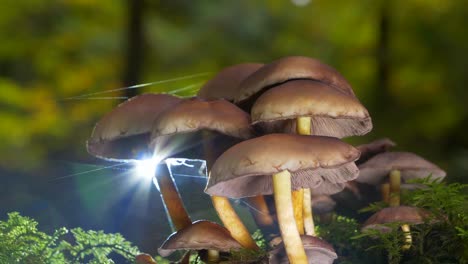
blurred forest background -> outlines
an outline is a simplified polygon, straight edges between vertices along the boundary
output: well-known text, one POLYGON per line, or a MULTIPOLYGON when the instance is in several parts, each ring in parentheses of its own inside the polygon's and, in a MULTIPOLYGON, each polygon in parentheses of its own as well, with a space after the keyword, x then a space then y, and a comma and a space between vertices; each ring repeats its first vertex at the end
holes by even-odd
MULTIPOLYGON (((390 1, 351 0, 341 1, 309 0, 234 1, 142 0, 97 1, 85 0, 28 0, 12 1, 6 0, 0 9, 0 173, 0 219, 4 219, 7 212, 14 210, 35 218, 47 229, 63 226, 102 229, 108 232, 120 232, 144 250, 154 253, 162 238, 169 234, 157 228, 167 225, 157 190, 146 181, 147 192, 144 196, 137 185, 130 187, 124 170, 100 169, 111 164, 96 160, 86 153, 85 144, 96 121, 124 99, 145 92, 167 92, 181 89, 179 95, 193 95, 201 85, 223 67, 244 62, 268 62, 284 56, 297 55, 315 57, 336 68, 350 81, 357 96, 370 112, 375 128, 369 135, 348 139, 353 144, 364 143, 380 137, 389 137, 398 144, 397 150, 412 151, 436 163, 448 172, 448 181, 468 182, 468 42, 467 26, 468 8, 465 1, 424 0, 390 1), (176 81, 107 93, 100 92, 137 84, 171 79, 200 73, 210 73, 176 81)), ((188 207, 192 214, 202 215, 209 202, 203 197, 193 199, 194 189, 188 207)), ((201 193, 204 182, 197 178, 177 179, 180 188, 196 185, 201 193)))

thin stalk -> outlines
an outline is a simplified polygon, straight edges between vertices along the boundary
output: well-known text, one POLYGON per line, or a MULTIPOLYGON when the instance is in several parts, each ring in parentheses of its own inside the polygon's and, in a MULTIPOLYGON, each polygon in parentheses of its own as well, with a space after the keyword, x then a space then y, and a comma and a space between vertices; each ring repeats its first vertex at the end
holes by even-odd
POLYGON ((154 179, 155 179, 158 190, 159 189, 162 199, 164 203, 170 219, 176 231, 177 231, 187 226, 191 225, 192 222, 183 204, 183 203, 173 179, 169 171, 168 165, 164 162, 158 166, 154 179))
POLYGON ((292 191, 292 196, 293 208, 296 225, 300 235, 304 235, 304 224, 303 215, 304 195, 304 188, 303 190, 302 188, 295 191, 292 191))
POLYGON ((382 201, 388 204, 389 204, 390 198, 390 185, 389 183, 385 183, 381 185, 381 191, 382 201))
POLYGON ((306 254, 298 231, 295 223, 294 222, 294 214, 292 206, 291 185, 291 174, 286 170, 273 175, 273 183, 275 204, 278 218, 279 225, 285 248, 290 264, 306 264, 308 263, 306 254))
POLYGON ((389 205, 392 207, 396 207, 400 205, 400 190, 401 178, 401 174, 399 170, 392 170, 389 175, 390 181, 390 190, 389 205))
MULTIPOLYGON (((303 220, 305 232, 306 236, 307 235, 315 236, 314 223, 313 218, 312 207, 311 190, 308 188, 304 189, 303 206, 302 204, 303 210, 303 220)), ((298 117, 296 120, 296 132, 301 135, 312 135, 311 117, 298 117)))
MULTIPOLYGON (((259 248, 253 239, 250 233, 237 214, 231 204, 228 198, 219 196, 211 196, 212 203, 217 213, 225 228, 228 229, 232 237, 240 243, 244 248, 248 249, 259 250, 259 248)), ((203 133, 203 138, 204 156, 206 161, 207 171, 210 172, 212 166, 217 158, 214 154, 214 146, 211 145, 211 139, 208 133, 203 133)))
POLYGON ((304 190, 303 213, 304 221, 304 225, 305 233, 306 235, 315 236, 315 228, 313 218, 312 205, 312 201, 311 192, 309 188, 305 189, 304 190), (312 221, 308 220, 312 218, 312 221))

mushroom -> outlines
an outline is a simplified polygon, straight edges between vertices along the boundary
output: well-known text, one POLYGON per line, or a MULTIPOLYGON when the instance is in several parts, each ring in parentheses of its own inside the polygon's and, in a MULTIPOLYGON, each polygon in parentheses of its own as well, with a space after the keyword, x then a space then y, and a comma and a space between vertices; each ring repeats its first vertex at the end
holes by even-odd
POLYGON ((157 264, 157 262, 153 259, 151 255, 144 253, 139 253, 135 258, 135 263, 138 264, 157 264))
POLYGON ((243 248, 231 235, 227 229, 213 222, 203 220, 193 222, 193 224, 182 229, 170 235, 158 250, 159 254, 165 258, 177 250, 208 250, 208 261, 217 262, 219 259, 219 251, 226 252, 235 249, 243 248))
POLYGON ((332 219, 332 213, 335 209, 336 203, 330 196, 324 195, 318 195, 312 197, 312 208, 315 214, 319 216, 321 221, 323 222, 327 222, 332 219))
MULTIPOLYGON (((407 152, 384 152, 373 157, 363 164, 359 165, 360 170, 359 177, 354 181, 377 186, 383 183, 389 174, 393 171, 401 174, 401 179, 404 183, 404 189, 419 188, 418 184, 409 184, 404 182, 413 179, 424 178, 430 175, 433 179, 442 180, 446 175, 445 171, 444 171, 434 164, 413 153, 407 152)), ((386 197, 386 185, 380 187, 383 197, 386 197)), ((399 194, 400 186, 398 179, 398 184, 394 184, 393 188, 398 190, 399 194)), ((390 199, 399 199, 399 195, 390 196, 390 199)))
POLYGON ((343 91, 347 95, 354 96, 354 93, 351 87, 344 77, 340 75, 338 71, 316 59, 299 56, 289 56, 277 60, 262 67, 246 78, 240 85, 240 91, 235 101, 236 104, 240 104, 243 109, 250 109, 249 105, 254 102, 256 98, 260 95, 263 90, 291 80, 305 79, 314 80, 343 91), (242 105, 248 106, 246 108, 242 107, 242 105))
POLYGON ((368 112, 360 102, 355 97, 347 95, 340 90, 334 88, 315 81, 307 80, 293 80, 270 89, 262 94, 256 101, 251 110, 252 123, 260 127, 266 132, 296 133, 298 130, 297 126, 300 121, 296 121, 300 117, 311 117, 310 125, 304 134, 331 136, 341 138, 356 135, 363 135, 369 132, 372 128, 372 123, 368 112))
MULTIPOLYGON (((309 260, 308 264, 332 264, 338 256, 332 246, 327 242, 319 238, 312 236, 301 235, 301 240, 309 260)), ((269 259, 269 264, 285 264, 289 263, 287 256, 284 249, 284 245, 282 242, 271 251, 270 250, 269 259)))
MULTIPOLYGON (((340 138, 355 135, 361 135, 370 131, 372 127, 371 120, 367 111, 355 97, 344 93, 342 91, 319 82, 308 80, 293 80, 269 89, 260 96, 254 104, 251 111, 253 124, 261 128, 266 132, 277 132, 296 133, 306 135, 319 135, 339 137, 340 138)), ((304 198, 305 204, 299 203, 300 209, 303 209, 306 217, 304 221, 306 234, 313 236, 314 232, 310 199, 304 198)), ((325 193, 330 194, 341 191, 344 187, 344 183, 325 183, 318 188, 318 191, 328 189, 325 193)), ((310 198, 309 190, 304 190, 306 196, 310 198)), ((317 190, 312 190, 313 194, 317 190)), ((296 218, 297 222, 301 218, 296 218)))
POLYGON ((274 194, 276 210, 281 233, 289 259, 291 263, 308 263, 294 219, 291 196, 291 190, 296 190, 302 188, 312 188, 320 185, 323 181, 344 182, 354 179, 359 173, 354 162, 359 156, 359 151, 353 147, 335 138, 318 136, 306 136, 286 134, 271 134, 264 136, 244 141, 232 147, 222 154, 213 165, 205 192, 211 195, 220 195, 232 198, 239 198, 264 194, 274 194))
POLYGON ((389 207, 382 209, 371 216, 363 225, 362 230, 371 229, 375 229, 381 232, 390 232, 391 228, 383 224, 399 222, 403 223, 400 227, 404 233, 405 237, 405 243, 403 247, 404 251, 405 250, 409 249, 412 243, 412 236, 411 236, 409 224, 413 225, 422 223, 429 218, 430 213, 427 211, 420 208, 407 206, 395 206, 393 207, 389 207))
POLYGON ((365 162, 376 155, 382 153, 382 152, 386 152, 397 144, 393 142, 393 141, 387 138, 380 138, 382 139, 378 139, 366 144, 360 145, 356 147, 361 153, 361 154, 360 158, 356 161, 356 164, 359 165, 365 162))
POLYGON ((434 164, 413 153, 407 152, 385 152, 375 156, 359 166, 360 170, 359 176, 355 181, 369 184, 376 185, 382 182, 389 173, 393 170, 399 170, 403 181, 420 178, 424 178, 430 175, 434 179, 442 180, 446 175, 445 171, 444 171, 434 164))
POLYGON ((101 118, 94 128, 91 136, 87 143, 87 149, 89 153, 97 157, 108 160, 125 161, 133 160, 150 157, 154 153, 148 148, 151 130, 154 120, 158 117, 160 113, 180 102, 181 99, 170 95, 162 94, 152 94, 148 93, 133 97, 120 104, 101 118))
MULTIPOLYGON (((121 161, 137 160, 152 157, 153 152, 149 147, 151 129, 154 121, 161 113, 179 103, 181 99, 170 95, 160 94, 143 94, 132 98, 122 103, 104 116, 96 125, 92 133, 91 137, 87 142, 87 149, 89 153, 100 158, 121 161)), ((158 167, 157 171, 158 175, 155 179, 171 221, 177 230, 192 223, 184 207, 182 200, 178 192, 173 179, 166 164, 162 163, 158 167)))
POLYGON ((240 82, 244 80, 248 76, 263 66, 263 64, 257 63, 243 63, 224 68, 215 76, 205 84, 201 87, 197 95, 200 98, 208 100, 225 99, 231 102, 236 98, 239 91, 239 86, 240 82))
MULTIPOLYGON (((191 98, 184 101, 162 114, 154 124, 152 135, 152 144, 158 150, 171 153, 170 155, 174 157, 178 156, 180 151, 191 152, 195 153, 199 159, 201 155, 207 162, 207 171, 209 172, 214 161, 222 152, 235 143, 253 136, 253 132, 250 125, 250 116, 233 104, 223 99, 210 101, 206 101, 198 98, 191 98), (195 141, 198 145, 187 144, 195 141)), ((232 207, 228 199, 224 197, 212 196, 211 198, 214 206, 221 220, 225 226, 231 233, 235 239, 245 247, 252 249, 258 249, 258 247, 245 226, 232 207)))

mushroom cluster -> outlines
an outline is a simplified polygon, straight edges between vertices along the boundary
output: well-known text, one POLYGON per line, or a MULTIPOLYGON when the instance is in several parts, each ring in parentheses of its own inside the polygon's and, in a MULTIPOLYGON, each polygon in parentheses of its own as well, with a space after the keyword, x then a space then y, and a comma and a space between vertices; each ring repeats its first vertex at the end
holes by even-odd
POLYGON ((386 139, 356 148, 342 141, 344 137, 364 135, 372 130, 372 122, 368 112, 358 99, 347 80, 333 68, 313 58, 293 56, 279 59, 268 64, 244 63, 225 68, 204 85, 195 97, 185 99, 163 94, 145 94, 129 99, 104 116, 97 124, 87 144, 89 153, 101 158, 125 161, 156 157, 160 168, 154 176, 154 181, 158 187, 175 231, 159 249, 161 255, 166 256, 179 249, 206 252, 206 261, 219 262, 219 251, 226 252, 243 248, 255 251, 259 249, 248 230, 231 205, 229 198, 245 198, 250 207, 255 209, 253 215, 258 225, 275 246, 268 257, 271 263, 332 263, 337 256, 331 245, 316 236, 312 212, 330 214, 337 203, 329 197, 347 189, 360 196, 358 184, 378 184, 391 170, 400 169, 404 179, 431 172, 440 178, 446 175, 421 161, 406 161, 411 155, 407 153, 385 152, 395 144, 386 139), (204 159, 207 166, 207 182, 205 193, 209 195, 223 226, 207 221, 192 221, 184 206, 166 163, 167 158, 204 159))

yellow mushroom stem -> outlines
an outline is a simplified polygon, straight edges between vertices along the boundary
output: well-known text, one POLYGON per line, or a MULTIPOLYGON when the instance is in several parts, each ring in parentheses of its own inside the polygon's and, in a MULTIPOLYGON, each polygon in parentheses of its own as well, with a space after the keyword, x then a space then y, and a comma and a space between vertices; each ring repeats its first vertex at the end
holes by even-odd
POLYGON ((245 248, 249 249, 258 250, 259 248, 251 236, 249 232, 233 208, 229 200, 225 197, 216 196, 212 196, 211 198, 215 209, 224 225, 229 231, 232 237, 236 240, 245 248))
POLYGON ((313 220, 311 222, 310 219, 313 219, 312 205, 312 201, 311 192, 309 188, 305 189, 304 190, 303 212, 305 235, 315 236, 315 228, 313 220))
POLYGON ((215 250, 209 249, 207 251, 207 261, 209 262, 218 263, 219 261, 219 251, 215 250))
MULTIPOLYGON (((401 174, 399 170, 392 170, 390 173, 390 201, 389 203, 391 207, 395 207, 400 205, 400 190, 401 178, 401 174)), ((411 247, 412 241, 412 236, 410 230, 410 226, 407 224, 405 224, 401 226, 401 228, 404 233, 405 239, 405 243, 402 247, 402 250, 407 250, 411 247)))
MULTIPOLYGON (((303 192, 304 196, 303 199, 302 209, 303 207, 303 223, 306 235, 315 236, 314 224, 312 210, 311 190, 307 188, 303 192)), ((296 120, 296 132, 300 135, 312 135, 311 117, 298 117, 296 120)))
POLYGON ((405 242, 403 246, 402 245, 402 250, 409 250, 412 244, 412 238, 410 230, 410 226, 407 224, 405 224, 401 226, 401 228, 404 233, 405 238, 405 242))
POLYGON ((252 213, 255 220, 257 224, 261 226, 265 226, 265 227, 274 225, 274 221, 272 217, 267 204, 263 195, 257 195, 259 196, 248 197, 246 198, 248 202, 253 208, 252 213))
POLYGON ((389 183, 385 183, 381 185, 381 191, 382 201, 388 204, 390 200, 390 185, 389 183))
POLYGON ((279 225, 286 253, 291 264, 306 264, 308 263, 306 254, 298 231, 295 223, 294 222, 294 212, 292 206, 291 183, 291 174, 286 170, 272 175, 273 181, 274 197, 279 225))
POLYGON ((300 235, 304 235, 304 228, 303 213, 304 193, 304 188, 303 190, 302 188, 295 191, 292 191, 292 198, 294 215, 297 228, 300 235))
POLYGON ((173 179, 169 171, 168 165, 164 163, 159 166, 155 177, 160 193, 171 222, 176 231, 177 231, 187 226, 191 225, 192 222, 184 206, 173 179))
MULTIPOLYGON (((212 203, 217 213, 225 228, 230 232, 232 237, 241 244, 244 248, 249 249, 258 250, 259 248, 253 239, 251 235, 248 230, 239 217, 232 206, 229 200, 225 197, 215 196, 211 196, 212 203)), ((213 152, 214 148, 211 143, 211 138, 209 133, 203 133, 203 144, 205 160, 206 160, 207 171, 210 172, 211 166, 215 163, 216 158, 213 152)))
POLYGON ((389 175, 390 181, 390 191, 389 204, 391 207, 395 207, 400 205, 400 188, 401 178, 401 174, 399 170, 392 170, 389 175))

